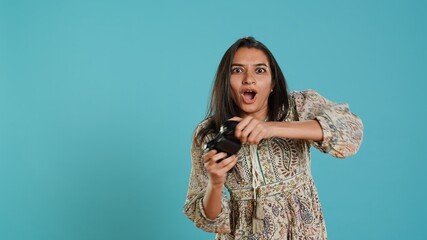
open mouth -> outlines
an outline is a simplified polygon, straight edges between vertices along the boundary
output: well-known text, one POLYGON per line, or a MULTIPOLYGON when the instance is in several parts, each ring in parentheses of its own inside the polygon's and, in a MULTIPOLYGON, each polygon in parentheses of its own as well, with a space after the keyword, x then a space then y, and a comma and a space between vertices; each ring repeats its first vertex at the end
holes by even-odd
POLYGON ((253 90, 244 90, 242 94, 244 102, 247 103, 253 103, 255 100, 255 98, 257 94, 257 92, 253 90))

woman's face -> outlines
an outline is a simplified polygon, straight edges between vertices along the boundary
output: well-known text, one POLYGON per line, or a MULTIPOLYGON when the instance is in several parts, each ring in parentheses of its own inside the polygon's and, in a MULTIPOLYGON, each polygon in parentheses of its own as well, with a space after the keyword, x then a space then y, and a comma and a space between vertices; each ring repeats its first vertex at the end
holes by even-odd
POLYGON ((237 50, 232 60, 231 69, 230 85, 233 99, 235 103, 241 110, 241 117, 251 116, 263 121, 267 117, 268 111, 268 99, 273 87, 270 65, 267 57, 263 51, 255 48, 250 48, 242 47, 237 50))

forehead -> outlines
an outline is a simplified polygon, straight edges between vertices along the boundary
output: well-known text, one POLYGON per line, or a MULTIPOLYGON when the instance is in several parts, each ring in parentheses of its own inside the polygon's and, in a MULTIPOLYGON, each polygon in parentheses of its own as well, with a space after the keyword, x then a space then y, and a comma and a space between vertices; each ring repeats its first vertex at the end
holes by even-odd
POLYGON ((242 64, 250 64, 248 65, 255 64, 263 63, 267 65, 268 65, 269 62, 267 57, 265 53, 261 50, 256 48, 252 48, 240 47, 236 52, 233 58, 232 62, 233 64, 237 63, 242 64))

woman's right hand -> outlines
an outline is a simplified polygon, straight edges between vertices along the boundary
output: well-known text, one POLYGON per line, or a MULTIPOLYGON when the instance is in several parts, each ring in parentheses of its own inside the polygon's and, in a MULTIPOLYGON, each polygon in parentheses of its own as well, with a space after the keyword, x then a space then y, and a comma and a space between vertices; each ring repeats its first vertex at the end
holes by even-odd
POLYGON ((226 179, 227 173, 230 169, 232 169, 237 162, 237 157, 234 155, 227 157, 227 154, 223 152, 217 152, 217 150, 212 150, 203 155, 204 162, 204 166, 208 174, 212 187, 223 187, 225 183, 226 179), (221 162, 216 162, 220 160, 223 159, 221 162))

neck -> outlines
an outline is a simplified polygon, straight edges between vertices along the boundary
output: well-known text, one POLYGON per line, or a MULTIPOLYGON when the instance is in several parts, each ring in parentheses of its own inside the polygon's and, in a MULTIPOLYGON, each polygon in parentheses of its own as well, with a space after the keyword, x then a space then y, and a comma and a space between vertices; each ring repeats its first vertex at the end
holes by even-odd
POLYGON ((244 118, 248 116, 250 116, 261 121, 267 121, 268 117, 268 113, 266 112, 264 113, 257 113, 249 114, 243 113, 242 112, 241 117, 244 118))

